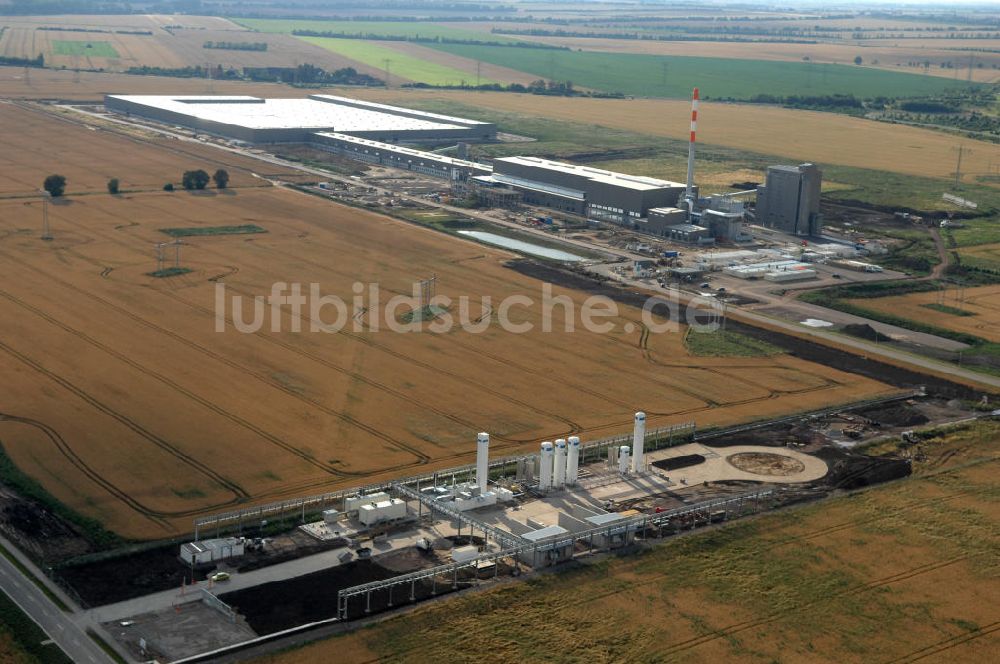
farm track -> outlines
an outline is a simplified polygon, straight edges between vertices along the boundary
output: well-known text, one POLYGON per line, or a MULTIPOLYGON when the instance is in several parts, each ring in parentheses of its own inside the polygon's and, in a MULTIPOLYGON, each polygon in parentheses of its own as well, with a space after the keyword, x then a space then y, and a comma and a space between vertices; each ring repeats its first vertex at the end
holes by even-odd
MULTIPOLYGON (((581 425, 560 415, 543 410, 532 404, 491 389, 481 383, 460 375, 416 360, 408 355, 395 351, 362 336, 341 329, 340 333, 355 341, 389 354, 401 361, 437 374, 447 375, 471 388, 485 392, 503 401, 552 419, 562 421, 568 428, 567 436, 585 431, 581 425)), ((422 409, 430 411, 458 424, 474 430, 474 425, 441 410, 418 401, 374 380, 335 364, 324 358, 258 332, 257 336, 267 342, 273 344, 346 375, 357 381, 373 386, 422 409)), ((207 349, 135 315, 131 312, 97 296, 56 278, 63 285, 118 311, 155 330, 166 334, 222 361, 229 363, 207 349)), ((419 450, 404 443, 381 434, 384 441, 404 449, 420 459, 419 463, 388 468, 381 472, 411 468, 429 461, 430 457, 419 450)), ((497 445, 498 449, 512 448, 534 441, 534 437, 519 438, 496 435, 494 439, 506 444, 497 445)), ((161 291, 167 296, 214 319, 215 312, 189 302, 170 292, 161 291)), ((120 240, 91 230, 103 239, 131 251, 136 251, 134 246, 120 240)), ((302 396, 269 379, 261 379, 297 398, 302 396)), ((227 284, 227 288, 250 297, 254 294, 227 284)), ((372 473, 352 473, 348 471, 337 471, 347 476, 368 476, 372 473)), ((464 452, 439 458, 445 460, 465 456, 464 452)), ((81 259, 96 265, 92 260, 73 251, 81 259)), ((225 274, 212 277, 211 282, 224 278, 225 274)), ((311 320, 304 313, 300 318, 307 323, 311 320)), ((239 370, 249 373, 248 369, 229 364, 239 370)), ((231 268, 233 275, 239 268, 231 268)), ((497 362, 505 363, 498 357, 497 362)), ((37 269, 22 262, 25 266, 37 269)))
MULTIPOLYGON (((551 375, 537 370, 533 367, 522 364, 509 357, 502 357, 479 348, 475 348, 457 338, 452 338, 452 343, 470 352, 493 360, 502 365, 513 367, 526 374, 535 376, 542 380, 552 380, 551 375)), ((604 393, 594 390, 576 381, 569 381, 574 390, 587 394, 600 400, 616 404, 626 410, 630 409, 631 405, 604 393)), ((329 270, 330 266, 306 260, 270 246, 269 250, 293 258, 301 263, 312 265, 320 269, 329 270)), ((560 420, 561 419, 573 429, 564 435, 572 435, 582 432, 578 425, 553 414, 548 415, 560 420)), ((408 295, 410 294, 389 289, 385 289, 399 295, 408 295)), ((319 225, 304 219, 304 223, 314 226, 319 225)), ((303 314, 302 319, 308 322, 308 317, 303 314)))
MULTIPOLYGON (((170 445, 167 441, 147 430, 141 425, 104 404, 85 391, 26 356, 0 341, 0 349, 35 371, 43 375, 78 397, 103 414, 107 415, 191 468, 195 472, 203 475, 234 494, 234 500, 215 505, 218 508, 243 502, 251 496, 237 483, 226 478, 201 464, 187 454, 170 445)), ((146 512, 164 517, 182 517, 200 513, 204 509, 172 513, 146 509, 146 512)))
POLYGON ((0 423, 9 422, 23 424, 36 428, 46 435, 63 456, 75 467, 100 486, 137 512, 165 529, 170 529, 168 521, 155 511, 148 508, 95 471, 79 457, 56 430, 42 422, 0 412, 0 423))
MULTIPOLYGON (((367 476, 373 473, 354 473, 338 470, 320 462, 291 445, 264 431, 240 417, 232 414, 190 392, 164 376, 148 370, 103 344, 77 332, 81 338, 143 373, 160 381, 187 397, 240 425, 325 472, 342 478, 367 476)), ((252 376, 286 393, 345 421, 351 423, 354 418, 332 410, 321 404, 305 397, 281 384, 242 366, 186 338, 147 320, 122 307, 56 277, 51 278, 63 286, 118 312, 153 331, 163 334, 241 372, 252 376)), ((42 312, 0 290, 0 295, 9 299, 66 330, 70 329, 42 312)), ((389 468, 382 472, 409 468, 426 462, 430 457, 418 451, 407 449, 421 460, 417 463, 389 468)), ((357 423, 360 428, 391 444, 397 444, 394 439, 362 423, 357 423)), ((40 272, 36 267, 7 255, 11 261, 40 272)))
POLYGON ((74 337, 94 347, 147 377, 155 380, 218 415, 249 431, 325 472, 340 475, 344 475, 322 463, 274 435, 262 429, 245 419, 226 410, 213 402, 203 398, 167 377, 147 367, 88 335, 60 321, 37 308, 0 289, 1 297, 32 313, 74 337))
POLYGON ((842 591, 828 593, 824 598, 798 604, 776 612, 762 618, 733 624, 710 633, 672 644, 665 648, 655 651, 655 655, 669 658, 722 638, 728 639, 739 633, 776 621, 784 617, 819 605, 829 600, 861 594, 895 583, 907 580, 951 566, 970 557, 966 554, 946 560, 927 564, 851 587, 842 591))
POLYGON ((1000 631, 1000 620, 974 630, 968 633, 955 636, 914 651, 900 658, 887 661, 886 664, 892 664, 914 662, 942 653, 977 639, 1000 631))
MULTIPOLYGON (((805 394, 841 386, 843 384, 823 376, 824 383, 821 385, 793 390, 778 390, 728 373, 712 367, 695 367, 678 363, 663 362, 654 358, 648 349, 649 331, 648 327, 640 321, 633 321, 642 331, 640 335, 639 346, 646 361, 655 366, 665 368, 680 368, 701 370, 731 381, 741 382, 769 392, 766 397, 724 402, 719 402, 683 386, 669 386, 692 397, 708 403, 709 408, 703 409, 694 409, 686 412, 702 412, 710 408, 738 406, 778 398, 783 395, 792 395, 805 394)), ((648 411, 655 415, 665 415, 654 411, 648 411)))

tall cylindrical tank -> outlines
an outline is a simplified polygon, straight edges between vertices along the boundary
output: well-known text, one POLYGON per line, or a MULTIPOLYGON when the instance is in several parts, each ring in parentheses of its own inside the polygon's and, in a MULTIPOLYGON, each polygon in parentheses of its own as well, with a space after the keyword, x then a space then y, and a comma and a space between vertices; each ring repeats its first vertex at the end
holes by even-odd
POLYGON ((566 481, 566 467, 567 441, 564 439, 556 439, 555 444, 554 464, 553 473, 553 488, 560 488, 564 486, 566 481))
POLYGON ((619 447, 619 472, 623 474, 628 474, 630 467, 630 448, 626 444, 619 447))
POLYGON ((538 488, 542 490, 547 490, 552 486, 553 470, 553 461, 554 451, 552 442, 543 442, 541 445, 538 488))
POLYGON ((646 427, 646 416, 644 412, 636 412, 634 418, 634 429, 632 455, 633 468, 635 473, 641 473, 644 469, 644 443, 646 427))
POLYGON ((567 467, 566 474, 566 483, 573 485, 577 483, 578 477, 578 473, 580 446, 580 438, 577 436, 571 436, 568 440, 567 467))
POLYGON ((480 432, 477 438, 476 483, 482 492, 486 492, 488 488, 489 460, 489 445, 490 439, 489 434, 485 432, 480 432))

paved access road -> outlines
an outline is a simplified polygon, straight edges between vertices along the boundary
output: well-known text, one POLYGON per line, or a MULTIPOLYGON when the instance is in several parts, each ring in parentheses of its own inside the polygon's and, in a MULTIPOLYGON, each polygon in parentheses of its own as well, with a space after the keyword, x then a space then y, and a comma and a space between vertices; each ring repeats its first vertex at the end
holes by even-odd
MULTIPOLYGON (((115 664, 112 659, 86 634, 84 628, 74 623, 73 614, 65 613, 57 606, 5 556, 0 555, 0 588, 52 639, 75 664, 115 664)), ((16 556, 13 546, 0 538, 0 545, 16 556)))

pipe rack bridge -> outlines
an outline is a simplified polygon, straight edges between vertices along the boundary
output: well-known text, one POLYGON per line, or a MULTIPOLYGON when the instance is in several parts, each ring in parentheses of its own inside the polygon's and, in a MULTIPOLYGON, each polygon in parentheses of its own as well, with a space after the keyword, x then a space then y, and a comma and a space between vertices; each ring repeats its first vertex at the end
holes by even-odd
MULTIPOLYGON (((461 569, 478 568, 484 563, 497 563, 503 559, 513 558, 515 574, 521 573, 517 556, 526 552, 536 553, 575 546, 577 542, 588 542, 589 553, 595 551, 594 540, 602 536, 608 543, 616 536, 625 536, 651 529, 657 529, 662 533, 663 526, 674 520, 691 517, 691 528, 697 525, 699 515, 704 523, 710 522, 714 513, 723 512, 722 520, 728 520, 731 514, 742 516, 748 503, 754 513, 761 510, 761 502, 775 496, 775 490, 769 489, 706 501, 654 514, 643 514, 609 524, 536 542, 530 541, 476 520, 467 513, 442 508, 441 504, 421 496, 408 487, 397 486, 404 494, 423 503, 426 499, 429 508, 448 515, 494 536, 495 541, 507 543, 501 550, 487 553, 466 561, 456 562, 338 590, 338 619, 345 621, 349 619, 348 603, 351 598, 365 596, 365 613, 371 613, 371 598, 373 593, 388 591, 388 607, 393 606, 393 588, 409 585, 408 601, 416 602, 416 583, 431 578, 433 596, 439 577, 451 578, 451 589, 457 589, 459 582, 458 574, 461 569)), ((498 574, 498 567, 494 567, 494 579, 498 574)))

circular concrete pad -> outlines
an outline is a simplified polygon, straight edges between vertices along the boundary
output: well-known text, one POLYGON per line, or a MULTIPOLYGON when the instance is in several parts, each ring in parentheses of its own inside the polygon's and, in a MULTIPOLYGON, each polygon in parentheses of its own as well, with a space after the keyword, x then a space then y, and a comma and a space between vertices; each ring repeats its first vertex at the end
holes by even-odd
POLYGON ((744 452, 730 455, 726 459, 729 464, 743 471, 764 476, 785 476, 801 474, 806 466, 797 459, 785 455, 768 452, 744 452))

